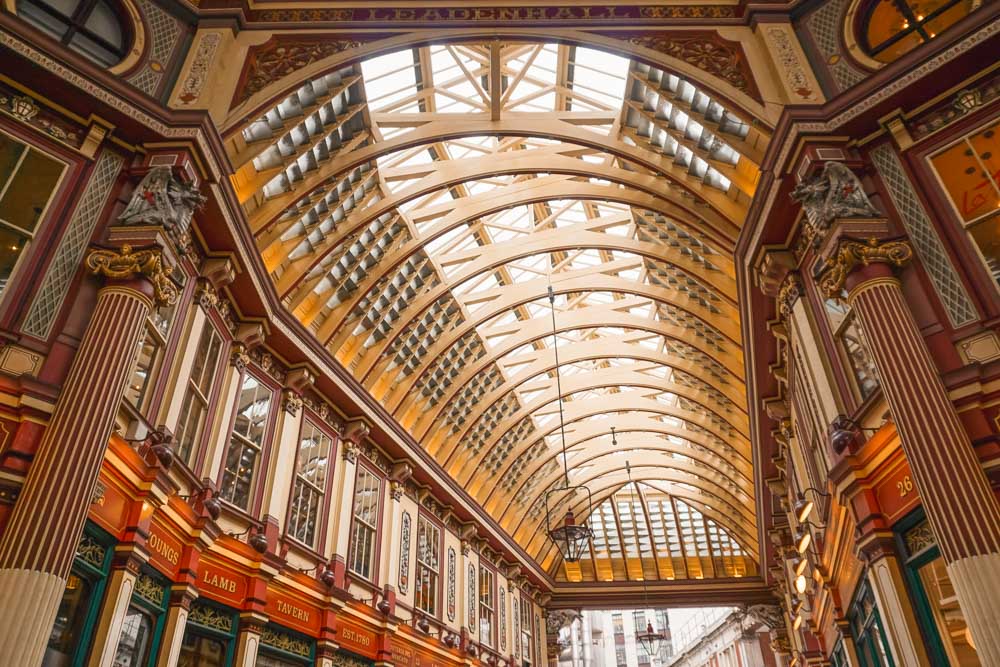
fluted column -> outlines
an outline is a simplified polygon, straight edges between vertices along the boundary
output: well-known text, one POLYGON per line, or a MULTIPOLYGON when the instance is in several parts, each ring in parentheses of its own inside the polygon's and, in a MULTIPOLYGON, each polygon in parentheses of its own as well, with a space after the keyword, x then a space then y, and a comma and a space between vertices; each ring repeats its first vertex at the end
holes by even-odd
POLYGON ((847 289, 849 302, 862 327, 916 485, 983 665, 1000 666, 1000 507, 989 483, 908 307, 898 280, 893 276, 891 267, 905 265, 913 254, 908 244, 899 240, 882 243, 840 239, 835 254, 820 279, 820 288, 829 296, 847 289))
POLYGON ((120 251, 92 250, 86 262, 91 271, 109 279, 99 293, 91 318, 0 543, 0 637, 0 664, 33 667, 40 664, 67 580, 119 404, 133 367, 136 347, 146 318, 155 302, 171 303, 178 293, 167 276, 158 247, 136 250, 124 245, 120 251))

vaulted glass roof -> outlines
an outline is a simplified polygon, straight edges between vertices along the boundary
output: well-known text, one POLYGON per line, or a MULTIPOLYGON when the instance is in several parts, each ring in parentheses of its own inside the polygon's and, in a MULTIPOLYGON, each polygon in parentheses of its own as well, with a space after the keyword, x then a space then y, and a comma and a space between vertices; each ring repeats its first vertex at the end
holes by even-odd
MULTIPOLYGON (((601 512, 619 502, 628 456, 642 492, 676 513, 681 506, 719 537, 711 543, 743 565, 641 562, 650 577, 728 576, 749 571, 756 556, 756 526, 732 247, 754 189, 767 136, 747 117, 686 77, 608 53, 564 44, 492 42, 433 44, 380 55, 295 84, 284 98, 246 124, 231 141, 236 184, 265 264, 286 307, 512 536, 552 572, 565 572, 544 533, 543 495, 563 483, 552 318, 556 321, 570 482, 590 486, 601 512), (619 429, 616 447, 608 439, 611 425, 619 429)), ((604 551, 574 575, 588 580, 624 577, 631 557, 605 540, 604 551)), ((674 549, 655 532, 639 550, 674 549)))

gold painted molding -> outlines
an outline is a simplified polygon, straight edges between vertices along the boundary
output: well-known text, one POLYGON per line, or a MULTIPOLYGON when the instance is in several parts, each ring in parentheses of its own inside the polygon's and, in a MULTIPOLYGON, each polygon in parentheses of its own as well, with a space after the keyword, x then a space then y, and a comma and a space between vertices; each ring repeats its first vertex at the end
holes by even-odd
POLYGON ((886 263, 898 268, 910 262, 913 255, 912 246, 906 241, 888 241, 880 244, 874 237, 865 242, 850 240, 842 240, 839 244, 835 255, 828 261, 828 265, 821 274, 819 280, 819 287, 825 295, 832 298, 840 293, 848 276, 855 268, 875 263, 886 263))
POLYGON ((139 274, 146 276, 153 284, 156 304, 161 305, 174 305, 178 297, 178 289, 170 278, 162 260, 162 251, 158 248, 148 248, 134 251, 131 245, 124 244, 119 251, 100 249, 91 250, 86 259, 86 266, 91 272, 111 279, 128 280, 139 274))

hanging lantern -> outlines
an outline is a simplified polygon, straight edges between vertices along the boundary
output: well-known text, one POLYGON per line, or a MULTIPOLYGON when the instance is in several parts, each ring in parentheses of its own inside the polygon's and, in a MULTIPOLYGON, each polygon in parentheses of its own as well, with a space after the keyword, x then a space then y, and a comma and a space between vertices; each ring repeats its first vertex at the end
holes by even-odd
POLYGON ((572 510, 568 510, 565 514, 561 524, 549 528, 548 534, 559 550, 565 562, 570 563, 578 562, 587 552, 593 533, 589 526, 576 523, 572 510))
POLYGON ((666 640, 665 634, 661 632, 655 632, 651 622, 647 622, 646 631, 636 633, 636 639, 639 645, 650 658, 658 656, 662 646, 666 640))
POLYGON ((587 552, 594 534, 589 525, 576 523, 573 508, 574 495, 586 493, 586 517, 590 517, 593 509, 591 491, 585 486, 570 486, 566 448, 565 427, 560 368, 558 352, 558 341, 555 314, 554 293, 550 284, 548 291, 552 322, 552 339, 556 378, 560 433, 565 487, 548 490, 545 495, 546 522, 548 534, 559 550, 565 563, 577 563, 587 552), (553 494, 559 494, 563 498, 556 504, 567 503, 567 509, 561 520, 553 517, 550 499, 553 494))

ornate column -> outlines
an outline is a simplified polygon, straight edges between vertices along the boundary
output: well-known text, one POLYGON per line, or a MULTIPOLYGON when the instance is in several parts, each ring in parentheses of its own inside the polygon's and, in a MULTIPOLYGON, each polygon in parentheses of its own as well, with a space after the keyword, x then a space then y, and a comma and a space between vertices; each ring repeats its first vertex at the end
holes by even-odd
POLYGON ((188 617, 192 603, 198 598, 198 593, 194 586, 187 584, 179 584, 173 586, 170 591, 170 600, 167 612, 167 618, 155 667, 174 667, 178 664, 188 617))
POLYGON ((335 468, 332 497, 340 506, 331 510, 331 523, 327 541, 327 547, 324 553, 333 555, 334 586, 341 589, 346 588, 346 559, 349 547, 357 467, 360 444, 368 434, 368 426, 362 422, 353 422, 344 427, 344 433, 338 445, 340 450, 341 464, 335 468))
POLYGON ((267 622, 266 618, 250 611, 249 613, 241 615, 234 661, 234 667, 253 667, 256 663, 261 637, 267 622))
POLYGON ((0 610, 0 664, 30 667, 40 664, 72 564, 74 549, 81 536, 90 501, 118 408, 134 363, 136 346, 153 303, 173 303, 178 292, 168 277, 159 247, 136 249, 124 244, 119 251, 92 250, 86 260, 87 269, 108 279, 98 296, 90 321, 7 526, 0 542, 0 599, 6 601, 0 610))
MULTIPOLYGON (((389 549, 383 549, 383 562, 380 572, 384 579, 383 596, 390 606, 390 615, 395 612, 397 576, 400 570, 403 549, 413 544, 413 538, 405 545, 400 535, 402 521, 402 501, 405 483, 412 474, 412 468, 407 462, 398 462, 393 465, 389 478, 389 499, 385 506, 383 528, 389 540, 389 549)), ((416 534, 416 524, 412 523, 410 529, 412 534, 416 534)), ((416 521, 414 516, 411 521, 416 521)))
POLYGON ((820 289, 829 296, 839 295, 846 288, 848 301, 862 327, 888 403, 927 516, 937 538, 948 571, 983 665, 1000 665, 1000 505, 994 495, 906 302, 899 281, 893 276, 892 268, 906 265, 913 255, 909 244, 903 241, 861 241, 840 235, 827 240, 827 266, 819 278, 820 289))
POLYGON ((868 578, 883 621, 885 631, 895 663, 901 667, 928 667, 930 663, 919 629, 913 606, 907 599, 903 572, 896 554, 894 542, 891 536, 871 535, 859 547, 869 566, 868 578))
POLYGON ((132 545, 127 545, 125 550, 120 549, 116 550, 109 577, 102 607, 97 623, 88 664, 92 667, 111 667, 120 639, 123 621, 134 592, 140 566, 146 559, 146 554, 138 552, 132 545))

